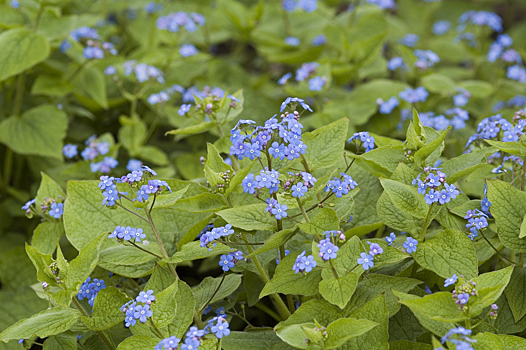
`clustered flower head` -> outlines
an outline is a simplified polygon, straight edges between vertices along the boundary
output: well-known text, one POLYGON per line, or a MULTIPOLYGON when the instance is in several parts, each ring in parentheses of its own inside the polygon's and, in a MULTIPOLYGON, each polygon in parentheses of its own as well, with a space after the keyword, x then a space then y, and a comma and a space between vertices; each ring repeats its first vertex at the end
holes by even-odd
POLYGON ((153 294, 155 292, 152 290, 145 291, 147 292, 141 291, 135 300, 130 301, 121 307, 121 311, 125 314, 125 327, 134 326, 138 320, 142 323, 147 322, 148 318, 152 317, 153 313, 150 309, 151 303, 157 299, 153 294))
MULTIPOLYGON (((106 155, 110 149, 110 143, 99 138, 94 134, 85 141, 86 148, 81 153, 81 157, 85 160, 92 161, 100 155, 106 155)), ((104 159, 98 162, 94 162, 90 163, 90 168, 92 172, 108 173, 118 165, 118 161, 112 157, 106 156, 104 159)), ((78 152, 77 145, 71 144, 66 144, 63 148, 63 153, 65 157, 71 159, 77 156, 78 152)))
MULTIPOLYGON (((210 231, 206 231, 201 234, 200 239, 200 246, 204 248, 205 247, 211 250, 210 245, 212 244, 212 247, 215 247, 215 243, 212 242, 222 237, 227 237, 234 233, 234 231, 229 223, 224 226, 218 227, 212 227, 210 231)), ((206 227, 209 229, 211 227, 206 227)))
POLYGON ((519 140, 524 133, 524 128, 526 125, 526 120, 521 118, 514 118, 512 123, 503 118, 501 114, 498 114, 484 119, 478 124, 477 133, 476 133, 469 137, 466 148, 470 146, 475 140, 490 139, 496 139, 501 140, 504 142, 514 142, 519 140))
POLYGON ((221 255, 220 259, 219 264, 223 271, 228 271, 237 264, 238 261, 243 260, 244 260, 243 252, 238 250, 237 251, 226 254, 221 255))
POLYGON ((358 132, 353 134, 353 135, 347 142, 358 141, 359 140, 365 149, 366 153, 374 149, 375 141, 374 137, 369 134, 369 132, 358 132))
POLYGON ((442 344, 449 342, 455 345, 457 350, 473 350, 471 343, 476 343, 477 341, 476 339, 472 339, 468 336, 472 334, 472 330, 462 327, 458 327, 452 329, 445 334, 441 339, 442 344))
MULTIPOLYGON (((110 53, 112 55, 116 55, 117 51, 112 43, 102 41, 98 34, 96 29, 88 27, 81 27, 71 32, 69 38, 76 42, 82 42, 86 44, 86 46, 83 50, 83 56, 87 59, 103 59, 106 52, 110 53)), ((65 38, 60 45, 60 50, 64 53, 71 48, 72 44, 65 38)))
POLYGON ((163 84, 165 83, 164 74, 161 70, 153 66, 149 65, 145 63, 139 63, 135 60, 130 60, 123 63, 124 73, 126 76, 130 76, 133 72, 138 82, 143 83, 151 79, 156 79, 159 83, 163 84))
POLYGON ((305 272, 306 273, 310 272, 313 268, 317 266, 317 262, 314 260, 314 256, 312 255, 305 256, 306 252, 307 251, 303 251, 302 253, 298 255, 292 268, 295 273, 305 272))
POLYGON ((345 173, 340 173, 341 178, 333 177, 333 179, 328 182, 324 189, 325 192, 332 192, 337 198, 341 198, 343 195, 347 195, 350 191, 354 189, 358 186, 357 182, 353 180, 351 176, 345 173))
POLYGON ((417 60, 415 63, 415 67, 421 70, 425 70, 430 67, 434 66, 436 62, 437 63, 440 62, 440 58, 437 54, 430 50, 415 50, 414 53, 417 58, 417 60))
POLYGON ((93 307, 94 305, 95 298, 99 291, 106 288, 104 280, 100 279, 96 279, 96 278, 92 281, 90 277, 88 277, 85 282, 83 282, 79 289, 77 296, 78 299, 81 300, 85 298, 87 299, 90 306, 93 307))
POLYGON ((180 11, 175 13, 171 13, 166 16, 162 16, 157 19, 157 27, 162 30, 167 30, 171 32, 179 32, 180 28, 185 28, 188 32, 192 33, 196 31, 199 26, 204 26, 206 20, 202 14, 193 12, 189 14, 183 11, 180 11))
POLYGON ((478 236, 478 231, 482 231, 484 229, 488 227, 488 216, 484 213, 477 209, 472 210, 468 210, 464 219, 468 220, 466 226, 470 231, 468 237, 472 240, 478 236))
MULTIPOLYGON (((135 228, 128 226, 117 226, 112 233, 108 235, 108 238, 117 238, 120 240, 135 242, 142 242, 140 241, 147 237, 145 233, 144 233, 142 228, 135 228)), ((144 241, 145 244, 148 241, 144 241)))
POLYGON ((357 259, 357 263, 362 266, 363 270, 367 270, 370 268, 374 267, 374 257, 383 253, 383 248, 377 243, 372 243, 368 241, 366 242, 370 245, 370 249, 368 253, 364 252, 360 253, 360 258, 357 259))
POLYGON ((465 29, 467 24, 472 24, 478 26, 486 26, 492 29, 496 32, 501 32, 503 28, 502 27, 502 19, 496 14, 491 12, 485 11, 469 11, 464 13, 459 17, 459 21, 462 25, 458 28, 460 32, 465 29))
POLYGON ((285 11, 289 12, 293 12, 297 9, 301 9, 308 13, 315 11, 317 8, 317 0, 282 0, 282 6, 285 11))
MULTIPOLYGON (((46 197, 42 203, 40 203, 40 208, 43 214, 47 214, 55 219, 59 219, 63 215, 64 211, 64 198, 58 195, 57 199, 46 197)), ((34 206, 36 199, 34 199, 27 202, 21 209, 26 210, 26 214, 30 219, 34 214, 38 214, 34 206)))
POLYGON ((339 247, 337 246, 338 240, 345 240, 345 235, 341 231, 337 230, 333 230, 329 231, 325 231, 323 234, 325 235, 325 239, 321 239, 317 245, 319 249, 319 257, 326 261, 337 258, 337 252, 339 251, 339 247))
POLYGON ((425 167, 424 169, 425 177, 422 182, 420 178, 422 174, 420 174, 412 181, 412 185, 417 187, 418 193, 425 196, 426 203, 430 205, 434 203, 442 205, 449 202, 453 199, 460 193, 453 184, 449 185, 445 180, 446 174, 440 171, 440 168, 435 168, 425 167))
POLYGON ((478 295, 478 292, 476 288, 476 282, 472 281, 469 281, 458 286, 454 289, 452 293, 452 297, 459 306, 459 310, 462 311, 468 307, 468 303, 470 298, 478 295))

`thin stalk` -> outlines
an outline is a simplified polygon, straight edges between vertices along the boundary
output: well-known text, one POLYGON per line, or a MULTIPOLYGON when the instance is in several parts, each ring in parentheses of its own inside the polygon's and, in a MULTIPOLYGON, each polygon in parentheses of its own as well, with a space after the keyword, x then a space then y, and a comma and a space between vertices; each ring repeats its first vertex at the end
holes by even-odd
POLYGON ((8 189, 10 182, 12 168, 13 158, 13 151, 9 148, 7 148, 4 163, 4 189, 8 189))
POLYGON ((132 214, 149 223, 148 219, 145 218, 139 214, 130 210, 124 206, 120 203, 116 202, 116 205, 120 206, 122 208, 126 211, 132 214))
POLYGON ((329 260, 331 267, 332 272, 336 279, 339 279, 339 275, 334 265, 334 263, 332 259, 329 259, 329 260))
POLYGON ((514 265, 515 263, 507 258, 498 251, 496 247, 493 246, 493 245, 487 238, 484 234, 483 231, 480 231, 481 234, 486 241, 495 251, 498 255, 510 263, 514 265))
POLYGON ((425 240, 425 236, 427 229, 428 225, 430 224, 429 220, 430 220, 432 210, 435 204, 435 202, 431 204, 428 211, 421 234, 418 240, 419 242, 423 242, 425 240))
POLYGON ((14 102, 13 115, 20 116, 22 102, 24 93, 24 88, 25 74, 23 71, 18 77, 17 81, 16 94, 14 102))
POLYGON ((218 292, 222 285, 224 281, 226 276, 226 272, 223 272, 223 275, 221 280, 220 283, 217 288, 212 295, 204 305, 200 311, 199 312, 200 315, 204 310, 207 307, 218 292))
POLYGON ((162 333, 157 327, 153 321, 152 318, 149 318, 149 320, 152 326, 157 334, 158 335, 162 338, 164 339, 165 337, 162 333))
MULTIPOLYGON (((96 331, 99 337, 110 350, 116 350, 116 348, 112 340, 107 331, 96 331)), ((72 300, 74 304, 79 311, 83 316, 90 317, 88 313, 83 307, 77 299, 75 296, 72 300)))
POLYGON ((147 253, 160 259, 164 258, 163 257, 156 254, 141 247, 136 244, 135 242, 129 241, 129 243, 130 243, 134 246, 142 251, 146 252, 147 253))
POLYGON ((273 310, 268 307, 260 301, 256 305, 255 303, 255 307, 261 310, 273 318, 278 322, 282 322, 282 318, 273 310))
POLYGON ((200 314, 199 315, 195 309, 194 310, 194 316, 193 318, 195 323, 197 324, 198 328, 203 329, 204 327, 204 325, 201 319, 200 314))
MULTIPOLYGON (((288 318, 291 314, 287 307, 281 298, 277 293, 274 293, 271 295, 276 302, 279 308, 280 313, 281 313, 283 318, 288 318)), ((254 256, 252 259, 259 273, 265 284, 266 284, 270 281, 269 277, 259 261, 258 257, 254 256)), ((249 254, 254 253, 252 248, 249 244, 247 247, 249 254)), ((245 233, 242 233, 242 237, 244 241, 248 243, 248 240, 245 233)))
POLYGON ((258 243, 260 242, 252 243, 235 242, 229 241, 218 241, 219 243, 226 244, 243 245, 264 245, 264 243, 258 243))
POLYGON ((251 327, 254 327, 245 317, 236 312, 225 312, 228 314, 234 316, 236 316, 242 320, 246 323, 251 327))

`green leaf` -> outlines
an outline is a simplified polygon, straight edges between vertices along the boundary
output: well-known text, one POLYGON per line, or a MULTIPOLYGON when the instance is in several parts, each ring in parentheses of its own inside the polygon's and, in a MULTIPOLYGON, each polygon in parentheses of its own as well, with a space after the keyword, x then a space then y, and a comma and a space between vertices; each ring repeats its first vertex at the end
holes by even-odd
POLYGON ((379 179, 382 185, 392 201, 394 205, 405 213, 420 218, 425 218, 429 210, 429 206, 425 202, 424 196, 420 195, 415 188, 393 180, 387 179, 379 179))
POLYGON ((21 116, 12 116, 5 119, 0 123, 0 141, 6 145, 15 152, 24 155, 36 155, 55 158, 62 160, 62 149, 63 145, 62 141, 66 135, 67 125, 68 124, 66 114, 54 106, 48 105, 41 105, 27 111, 21 116))
POLYGON ((80 316, 80 312, 76 310, 62 307, 56 307, 54 308, 48 309, 36 314, 29 318, 21 320, 3 331, 0 335, 0 341, 5 342, 15 339, 28 339, 36 335, 41 338, 42 338, 61 333, 69 329, 77 320, 80 316))
POLYGON ((229 253, 231 250, 231 248, 225 245, 220 243, 216 243, 215 247, 212 247, 210 251, 206 248, 200 246, 200 242, 194 241, 183 245, 182 249, 173 255, 168 261, 172 263, 179 263, 185 261, 189 261, 196 260, 229 253))
POLYGON ((56 277, 51 271, 49 267, 53 262, 51 254, 43 254, 38 251, 33 247, 27 244, 25 246, 27 254, 33 263, 37 271, 37 277, 39 281, 43 282, 47 282, 49 285, 56 286, 56 277))
POLYGON ((110 286, 103 289, 98 292, 95 298, 93 309, 93 313, 91 317, 82 316, 82 321, 87 325, 89 329, 97 331, 108 329, 124 321, 124 317, 123 313, 120 309, 120 307, 127 303, 130 299, 125 294, 121 292, 116 288, 110 286))
POLYGON ((12 28, 22 26, 24 25, 24 17, 22 13, 16 9, 10 6, 6 3, 5 5, 0 5, 0 27, 7 28, 12 28))
POLYGON ((218 194, 207 193, 203 193, 196 196, 187 198, 181 199, 172 205, 173 208, 184 210, 189 212, 200 213, 212 212, 217 211, 229 206, 225 200, 222 195, 218 194))
POLYGON ((399 163, 406 160, 402 146, 384 146, 360 155, 349 155, 350 157, 355 159, 358 165, 367 170, 376 176, 386 177, 390 177, 395 170, 399 163))
POLYGON ((243 89, 241 89, 232 94, 232 95, 240 101, 235 101, 236 108, 230 106, 230 99, 227 94, 225 94, 226 102, 218 112, 217 111, 216 118, 222 122, 226 122, 234 120, 241 114, 243 110, 244 100, 243 89))
POLYGON ((137 115, 133 115, 131 118, 124 116, 122 116, 118 119, 122 126, 119 129, 118 137, 120 142, 125 149, 129 151, 131 156, 135 157, 139 148, 143 145, 143 141, 146 135, 147 131, 147 127, 145 122, 140 119, 137 115))
POLYGON ((176 314, 176 295, 178 288, 178 283, 176 280, 172 285, 161 292, 156 294, 156 299, 151 305, 151 309, 153 313, 152 319, 157 327, 162 328, 166 326, 171 323, 174 319, 176 314))
POLYGON ((277 293, 303 295, 307 296, 316 294, 318 291, 318 285, 321 280, 321 273, 320 269, 314 269, 304 275, 300 273, 296 274, 292 268, 298 254, 291 253, 282 260, 277 267, 274 275, 270 281, 265 286, 261 292, 260 298, 273 293, 277 293))
POLYGON ((341 156, 344 149, 347 135, 349 121, 346 117, 309 133, 304 133, 302 137, 303 141, 307 146, 309 151, 304 156, 307 163, 311 169, 315 170, 328 167, 336 163, 341 156))
POLYGON ((221 282, 222 278, 216 278, 206 277, 198 286, 193 289, 193 293, 195 297, 197 310, 200 310, 205 307, 207 302, 212 304, 232 294, 240 285, 242 276, 235 274, 230 274, 225 276, 222 284, 221 282))
POLYGON ((42 253, 47 254, 52 254, 55 250, 60 239, 64 233, 63 222, 45 221, 38 225, 33 234, 32 241, 32 246, 42 253))
POLYGON ((440 166, 442 170, 447 176, 447 181, 450 183, 454 183, 464 177, 470 174, 485 164, 486 157, 496 152, 498 150, 493 147, 489 147, 466 154, 461 155, 446 161, 440 166))
POLYGON ((155 207, 156 209, 161 208, 168 208, 174 205, 178 200, 184 196, 190 187, 190 184, 180 190, 174 191, 173 190, 173 194, 171 193, 166 194, 158 195, 155 203, 155 207))
POLYGON ((438 292, 421 298, 400 300, 400 303, 409 307, 414 312, 433 320, 444 322, 458 322, 464 320, 465 318, 464 314, 458 308, 458 306, 452 298, 451 293, 445 292, 438 292))
POLYGON ((292 229, 287 229, 279 231, 273 234, 268 238, 265 241, 263 245, 250 254, 247 255, 246 258, 253 258, 253 257, 271 250, 275 249, 284 244, 294 236, 297 232, 296 228, 290 228, 292 229))
POLYGON ((127 338, 118 345, 117 350, 127 350, 148 349, 152 349, 159 343, 160 339, 151 337, 144 335, 134 335, 127 338))
POLYGON ((473 244, 466 234, 456 230, 444 230, 437 235, 418 245, 418 248, 413 256, 417 263, 421 266, 436 273, 438 275, 444 278, 450 278, 453 274, 464 275, 468 280, 477 276, 478 270, 477 258, 473 244))
POLYGON ((244 350, 248 349, 255 350, 264 350, 273 349, 273 346, 284 343, 276 334, 273 330, 264 330, 256 329, 253 331, 246 331, 242 332, 236 331, 232 331, 229 336, 223 338, 222 340, 221 347, 225 350, 244 350))
POLYGON ((203 122, 199 124, 186 127, 172 130, 165 133, 165 135, 190 135, 202 133, 207 131, 215 127, 217 122, 211 121, 207 122, 203 122))
POLYGON ((353 350, 357 349, 378 350, 384 350, 388 349, 388 341, 389 337, 388 328, 388 320, 389 316, 384 295, 380 295, 371 300, 349 316, 356 319, 366 319, 373 322, 375 322, 379 325, 364 334, 349 340, 340 348, 343 350, 353 350))
POLYGON ((276 221, 269 213, 265 212, 266 204, 253 204, 219 211, 217 214, 223 218, 227 222, 233 226, 245 230, 261 230, 274 231, 276 228, 276 221))
POLYGON ((342 318, 331 323, 327 328, 327 338, 323 344, 328 348, 336 348, 341 346, 350 339, 361 335, 376 327, 379 323, 364 319, 342 318))
POLYGON ((32 86, 31 91, 31 95, 43 95, 55 97, 62 97, 72 92, 73 89, 69 81, 65 80, 64 76, 56 75, 40 75, 36 77, 35 81, 32 86))
POLYGON ((473 298, 473 301, 469 300, 471 305, 470 314, 473 318, 474 317, 481 313, 483 309, 489 306, 493 303, 497 301, 508 284, 512 274, 514 266, 509 266, 509 267, 499 270, 483 274, 478 277, 473 279, 477 286, 478 295, 473 298))
POLYGON ((320 325, 327 326, 331 322, 339 318, 340 312, 338 308, 323 300, 312 299, 301 304, 301 305, 289 318, 275 326, 276 331, 283 327, 300 323, 313 322, 315 319, 320 325))
POLYGON ((312 333, 320 333, 313 330, 316 326, 314 323, 310 322, 309 323, 295 324, 288 326, 282 327, 276 330, 277 335, 284 341, 295 348, 304 349, 308 349, 310 344, 314 344, 319 341, 318 336, 310 337, 308 336, 312 333), (306 339, 310 340, 308 345, 306 339))
POLYGON ((103 72, 95 67, 83 68, 73 81, 74 90, 75 92, 88 97, 92 99, 99 105, 103 108, 107 109, 108 105, 106 89, 105 76, 103 72))
POLYGON ((526 147, 523 143, 519 141, 515 142, 506 142, 490 140, 484 140, 484 141, 502 151, 505 152, 515 155, 520 156, 525 156, 526 154, 526 147))
POLYGON ((503 342, 498 335, 490 333, 479 333, 471 338, 476 339, 476 343, 472 344, 475 350, 504 350, 503 342))
POLYGON ((332 208, 324 207, 319 210, 309 223, 303 222, 297 226, 306 233, 316 236, 320 236, 323 235, 323 232, 331 230, 339 230, 339 219, 336 214, 336 213, 332 208))
POLYGON ((191 289, 184 281, 179 280, 178 284, 179 284, 176 296, 176 316, 170 325, 167 326, 170 334, 182 339, 188 328, 192 324, 194 315, 194 309, 196 305, 196 301, 191 289))
POLYGON ((515 267, 511 276, 509 283, 505 289, 505 293, 507 297, 509 305, 513 314, 515 321, 518 322, 526 313, 526 298, 523 297, 524 290, 526 290, 526 268, 515 267))
POLYGON ((68 289, 73 289, 77 290, 79 284, 83 283, 95 268, 97 266, 99 259, 99 251, 103 240, 107 237, 107 233, 103 233, 94 239, 80 251, 77 257, 70 262, 68 271, 67 272, 67 282, 68 289))
POLYGON ((519 238, 521 225, 523 219, 526 214, 526 193, 505 182, 497 180, 488 180, 488 198, 492 204, 490 210, 496 222, 498 235, 500 240, 504 246, 516 252, 526 253, 526 240, 519 238))
POLYGON ((463 88, 469 91, 474 98, 486 98, 490 96, 493 90, 493 85, 488 82, 480 80, 467 80, 459 82, 458 86, 463 88))
POLYGON ((48 175, 43 172, 41 172, 42 179, 39 188, 37 192, 36 201, 37 207, 41 203, 43 203, 46 198, 51 198, 58 199, 60 195, 65 200, 66 195, 60 186, 52 179, 48 175))
POLYGON ((332 304, 336 305, 343 309, 347 304, 351 298, 354 292, 358 282, 358 276, 353 272, 348 273, 348 274, 337 279, 333 277, 332 279, 324 279, 320 282, 319 287, 319 291, 323 298, 332 304))
POLYGON ((505 350, 521 350, 525 348, 526 346, 526 339, 520 337, 508 335, 499 335, 499 338, 503 341, 504 349, 505 350))
POLYGON ((411 342, 406 340, 402 340, 400 341, 390 341, 389 344, 389 350, 433 350, 434 348, 432 345, 423 343, 415 342, 411 342))
POLYGON ((11 76, 16 75, 24 71, 45 60, 50 55, 50 48, 47 39, 43 36, 32 32, 26 28, 15 28, 3 32, 0 36, 0 45, 3 49, 0 54, 0 82, 11 76))
POLYGON ((77 339, 74 334, 70 332, 60 334, 56 335, 50 337, 45 340, 43 348, 45 350, 77 350, 77 339))
POLYGON ((450 95, 456 93, 456 85, 454 81, 450 78, 444 75, 438 74, 432 74, 424 76, 421 80, 421 83, 428 91, 444 95, 450 95))
MULTIPOLYGON (((446 130, 442 131, 438 137, 433 140, 422 147, 414 153, 414 162, 423 166, 428 157, 430 157, 436 150, 440 154, 444 146, 444 140, 451 127, 448 127, 446 130)), ((433 162, 434 164, 434 159, 433 162)))

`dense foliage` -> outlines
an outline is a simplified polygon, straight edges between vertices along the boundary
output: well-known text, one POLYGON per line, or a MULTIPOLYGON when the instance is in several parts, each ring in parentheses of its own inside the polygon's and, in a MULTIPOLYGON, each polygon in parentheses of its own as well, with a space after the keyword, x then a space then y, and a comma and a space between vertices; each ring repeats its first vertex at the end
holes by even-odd
POLYGON ((526 267, 526 108, 526 71, 521 56, 526 53, 526 5, 523 1, 341 0, 178 0, 153 2, 138 0, 7 0, 0 4, 0 297, 0 349, 223 349, 415 349, 526 349, 526 267))

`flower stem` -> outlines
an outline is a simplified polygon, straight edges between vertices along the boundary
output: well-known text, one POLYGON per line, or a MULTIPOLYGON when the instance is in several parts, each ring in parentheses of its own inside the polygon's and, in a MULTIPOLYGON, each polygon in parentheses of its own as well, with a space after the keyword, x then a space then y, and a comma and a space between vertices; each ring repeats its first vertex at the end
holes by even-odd
MULTIPOLYGON (((110 350, 116 350, 116 348, 113 342, 113 341, 107 331, 96 331, 99 337, 110 350)), ((85 310, 76 297, 73 297, 72 300, 75 306, 83 316, 88 317, 90 317, 87 311, 85 310)))
POLYGON ((135 242, 129 241, 129 243, 130 243, 135 247, 147 253, 160 259, 164 258, 163 257, 156 254, 141 247, 136 244, 135 242))
POLYGON ((329 260, 331 267, 333 273, 336 279, 339 279, 339 275, 334 265, 334 263, 332 259, 329 259, 329 260))
POLYGON ((296 199, 302 214, 304 218, 307 223, 310 223, 310 220, 302 204, 301 205, 301 201, 297 196, 296 199))
POLYGON ((430 205, 426 218, 425 219, 425 220, 420 237, 418 239, 419 242, 423 242, 425 240, 425 236, 427 229, 427 228, 430 223, 429 220, 430 222, 431 213, 435 204, 435 202, 430 205))
POLYGON ((161 331, 159 330, 153 321, 152 318, 149 318, 150 323, 151 323, 153 328, 158 336, 160 336, 161 339, 164 339, 165 338, 161 331))
POLYGON ((218 292, 222 285, 224 281, 226 276, 226 272, 223 272, 223 275, 219 285, 218 286, 212 295, 204 305, 199 312, 200 315, 204 310, 207 307, 218 292))

